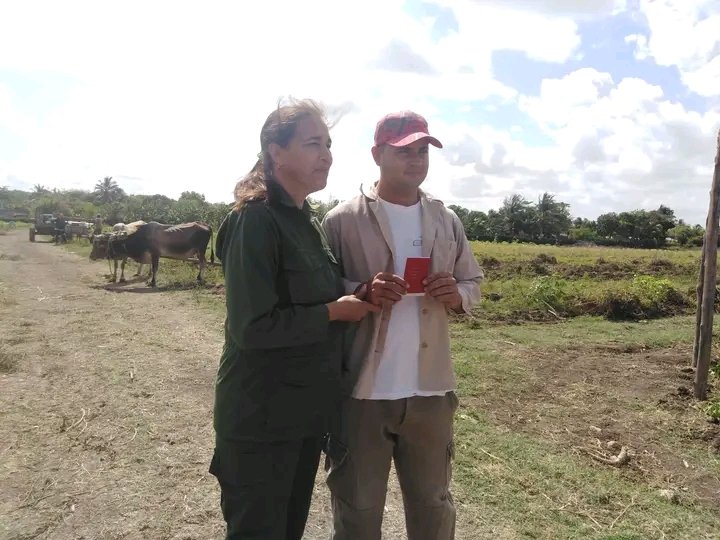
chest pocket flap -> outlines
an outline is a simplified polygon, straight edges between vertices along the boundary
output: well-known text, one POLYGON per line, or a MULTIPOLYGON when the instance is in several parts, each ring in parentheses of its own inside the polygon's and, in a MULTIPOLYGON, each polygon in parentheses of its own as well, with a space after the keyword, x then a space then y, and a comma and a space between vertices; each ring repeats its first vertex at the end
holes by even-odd
POLYGON ((436 239, 433 245, 431 257, 432 257, 432 272, 453 272, 457 255, 457 242, 449 239, 436 239))
POLYGON ((290 304, 313 305, 335 300, 335 280, 328 257, 324 252, 305 249, 293 249, 283 254, 282 265, 283 274, 287 280, 287 286, 290 298, 290 304))

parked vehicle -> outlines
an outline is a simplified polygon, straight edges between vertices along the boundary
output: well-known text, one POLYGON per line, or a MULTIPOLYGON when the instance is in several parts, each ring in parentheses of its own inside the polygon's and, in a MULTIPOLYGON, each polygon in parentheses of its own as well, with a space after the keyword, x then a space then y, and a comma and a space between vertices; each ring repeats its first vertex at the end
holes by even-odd
POLYGON ((37 235, 55 236, 55 225, 56 219, 53 214, 38 214, 29 229, 29 238, 30 242, 34 242, 37 235))

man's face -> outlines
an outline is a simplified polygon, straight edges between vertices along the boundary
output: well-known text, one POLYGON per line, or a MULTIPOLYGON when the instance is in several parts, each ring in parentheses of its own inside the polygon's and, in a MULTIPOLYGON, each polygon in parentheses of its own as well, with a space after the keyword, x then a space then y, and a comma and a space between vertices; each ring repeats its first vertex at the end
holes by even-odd
POLYGON ((383 180, 397 186, 411 187, 416 188, 420 186, 427 176, 429 165, 429 146, 426 140, 421 139, 403 147, 394 147, 386 144, 379 147, 373 147, 372 152, 376 163, 380 168, 383 180))

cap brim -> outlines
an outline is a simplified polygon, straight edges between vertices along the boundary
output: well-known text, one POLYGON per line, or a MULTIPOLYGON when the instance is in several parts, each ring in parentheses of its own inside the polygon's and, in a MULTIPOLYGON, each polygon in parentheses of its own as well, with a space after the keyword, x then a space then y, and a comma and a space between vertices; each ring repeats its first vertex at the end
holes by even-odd
POLYGON ((427 142, 438 148, 443 148, 443 146, 438 139, 424 132, 417 132, 403 137, 396 140, 391 140, 385 143, 395 147, 399 147, 406 146, 415 142, 423 139, 427 139, 427 142))

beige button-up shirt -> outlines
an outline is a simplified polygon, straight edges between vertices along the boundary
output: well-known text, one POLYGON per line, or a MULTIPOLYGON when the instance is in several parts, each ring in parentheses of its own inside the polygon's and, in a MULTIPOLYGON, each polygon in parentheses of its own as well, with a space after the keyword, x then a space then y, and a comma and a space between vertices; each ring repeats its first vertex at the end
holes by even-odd
MULTIPOLYGON (((381 271, 394 273, 394 259, 392 233, 388 219, 374 187, 330 210, 322 224, 331 247, 341 261, 349 292, 381 271)), ((464 312, 468 313, 480 300, 479 284, 483 277, 483 273, 474 257, 459 218, 439 201, 420 191, 423 248, 422 255, 431 258, 430 273, 448 271, 456 278, 464 312)), ((444 305, 429 296, 423 296, 421 302, 419 373, 419 389, 425 391, 445 390, 456 386, 450 353, 448 314, 444 305)), ((345 392, 359 399, 367 399, 372 393, 375 377, 382 354, 392 309, 386 307, 381 313, 371 314, 360 323, 346 364, 343 379, 345 392)))

